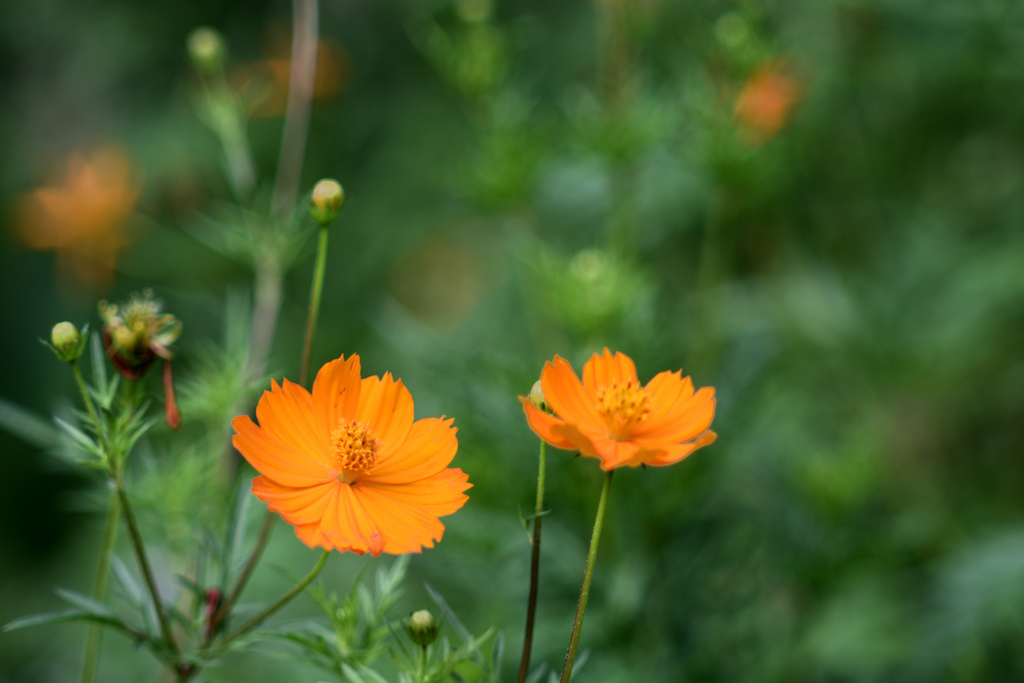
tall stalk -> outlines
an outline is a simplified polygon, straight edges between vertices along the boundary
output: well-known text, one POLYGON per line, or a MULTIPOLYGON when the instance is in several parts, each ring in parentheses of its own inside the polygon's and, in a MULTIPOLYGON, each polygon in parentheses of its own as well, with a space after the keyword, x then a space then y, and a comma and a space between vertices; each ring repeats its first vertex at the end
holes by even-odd
MULTIPOLYGON (((272 205, 273 219, 279 223, 289 221, 294 211, 307 139, 312 102, 318 44, 318 0, 295 0, 293 4, 292 54, 287 108, 272 205)), ((254 297, 255 301, 250 340, 250 355, 247 374, 251 378, 261 377, 266 370, 281 305, 283 273, 277 260, 261 265, 257 264, 254 297)), ((232 607, 240 597, 268 542, 273 527, 274 515, 268 509, 255 544, 231 590, 227 594, 215 614, 204 647, 211 642, 232 607)), ((314 306, 319 311, 319 293, 322 286, 326 245, 326 229, 322 227, 310 305, 310 314, 315 328, 314 306)), ((305 346, 312 347, 312 333, 308 325, 305 346)), ((305 351, 302 362, 304 368, 309 363, 305 351)))
POLYGON ((318 49, 318 0, 293 0, 293 29, 289 87, 285 120, 273 197, 272 211, 279 220, 286 220, 290 217, 296 203, 310 120, 318 49))
POLYGON ((148 591, 155 607, 162 637, 167 648, 176 655, 180 653, 171 629, 165 605, 161 597, 146 553, 145 548, 121 475, 117 473, 115 481, 116 492, 123 510, 123 514, 139 567, 144 579, 148 591))
POLYGON ((329 231, 329 225, 320 225, 314 273, 312 282, 306 328, 303 346, 300 370, 300 385, 305 387, 308 381, 313 344, 319 312, 324 280, 329 231))
POLYGON ((309 574, 274 603, 252 618, 243 625, 225 637, 221 645, 226 644, 254 629, 267 618, 284 606, 300 593, 313 581, 323 568, 331 552, 325 549, 309 574))
MULTIPOLYGON (((292 54, 286 114, 272 201, 272 219, 278 225, 291 221, 297 197, 309 126, 316 69, 318 42, 318 0, 293 0, 292 54)), ((276 329, 282 298, 282 265, 278 256, 274 254, 257 260, 256 269, 253 318, 250 345, 249 378, 261 377, 266 369, 276 329)))
POLYGON ((590 591, 591 584, 599 540, 602 530, 605 511, 614 469, 606 473, 600 497, 594 524, 583 582, 564 667, 561 676, 560 683, 566 683, 570 680, 590 591))
MULTIPOLYGON (((117 527, 120 515, 120 501, 116 494, 112 494, 109 501, 104 530, 91 597, 95 602, 103 603, 106 591, 110 559, 116 539, 117 527)), ((99 650, 102 638, 102 626, 95 623, 90 623, 87 634, 86 648, 83 660, 81 679, 81 683, 92 683, 94 679, 99 657, 99 650)))
POLYGON ((546 443, 542 438, 540 442, 539 466, 532 542, 530 584, 523 647, 517 683, 524 683, 528 674, 536 612, 539 578, 539 568, 543 506, 545 487, 546 453, 546 443))

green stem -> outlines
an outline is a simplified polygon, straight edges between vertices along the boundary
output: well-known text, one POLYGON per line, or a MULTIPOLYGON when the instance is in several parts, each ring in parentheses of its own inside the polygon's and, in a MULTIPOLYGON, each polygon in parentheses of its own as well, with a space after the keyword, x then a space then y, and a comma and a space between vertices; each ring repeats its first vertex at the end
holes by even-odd
POLYGON ((530 585, 528 601, 527 617, 524 635, 523 649, 517 683, 524 683, 528 673, 531 653, 538 592, 542 519, 545 481, 546 459, 546 442, 541 439, 540 444, 539 466, 532 543, 530 585))
POLYGON ((179 651, 173 636, 168 619, 165 606, 159 594, 138 526, 119 473, 116 480, 116 491, 124 512, 124 516, 134 550, 147 587, 155 606, 163 638, 169 650, 177 655, 179 651))
POLYGON ((203 647, 207 646, 219 632, 222 624, 232 606, 237 602, 260 558, 270 535, 273 525, 274 515, 271 511, 267 510, 264 521, 253 549, 248 558, 233 588, 223 601, 212 618, 208 633, 204 640, 203 647))
POLYGON ((300 593, 313 581, 323 568, 331 552, 325 549, 316 564, 307 576, 275 602, 238 629, 225 637, 221 644, 223 646, 254 629, 267 618, 284 606, 300 593))
POLYGON ((319 235, 314 272, 312 281, 308 315, 302 354, 300 374, 300 385, 306 387, 309 376, 311 356, 321 300, 325 272, 326 256, 328 244, 329 230, 327 226, 322 225, 319 229, 319 235))
POLYGON ((293 0, 292 50, 285 122, 282 136, 279 160, 272 201, 272 211, 281 223, 289 220, 295 205, 308 133, 314 91, 318 48, 318 0, 293 0))
MULTIPOLYGON (((120 515, 120 503, 117 495, 112 495, 110 498, 98 563, 91 596, 94 601, 102 603, 105 596, 110 558, 116 538, 118 519, 120 515)), ((92 683, 95 677, 95 673, 98 661, 102 632, 100 625, 94 623, 89 626, 85 653, 83 662, 81 679, 82 683, 92 683)))
POLYGON ((588 600, 598 545, 603 525, 603 521, 612 477, 614 470, 607 471, 600 497, 592 534, 586 567, 575 619, 565 662, 560 681, 566 683, 570 680, 588 600))
POLYGON ((98 435, 103 427, 102 426, 93 402, 86 386, 77 360, 71 360, 70 364, 84 403, 90 416, 93 421, 98 435))

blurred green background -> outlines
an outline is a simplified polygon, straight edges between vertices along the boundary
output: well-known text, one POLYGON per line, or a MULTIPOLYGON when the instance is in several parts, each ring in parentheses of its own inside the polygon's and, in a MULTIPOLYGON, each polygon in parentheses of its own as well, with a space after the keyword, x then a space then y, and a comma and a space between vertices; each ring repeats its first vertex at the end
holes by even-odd
MULTIPOLYGON (((1024 679, 1024 141, 1024 5, 1010 0, 794 0, 782 1, 580 0, 322 0, 320 78, 303 174, 304 191, 323 175, 340 179, 350 199, 331 241, 315 363, 358 352, 369 375, 391 371, 410 387, 420 416, 451 415, 460 429, 459 465, 475 484, 465 509, 447 519, 444 542, 414 559, 399 614, 429 604, 421 583, 436 585, 475 633, 493 624, 507 636, 506 674, 517 664, 528 583, 529 545, 516 511, 532 507, 538 448, 517 403, 555 353, 581 364, 605 345, 633 357, 644 382, 662 369, 681 369, 718 395, 717 443, 671 468, 617 473, 581 645, 591 651, 580 682, 1011 681, 1024 679)), ((60 319, 97 324, 96 301, 151 286, 185 325, 174 370, 187 383, 224 334, 225 306, 245 308, 250 272, 203 244, 230 196, 217 141, 193 111, 196 83, 183 45, 190 30, 205 23, 223 32, 230 46, 229 81, 259 86, 249 134, 264 186, 274 174, 282 122, 281 63, 287 65, 291 10, 287 2, 14 1, 0 8, 0 280, 3 285, 0 395, 41 415, 68 413, 75 389, 69 373, 37 341, 60 319), (112 149, 131 166, 123 242, 97 253, 42 247, 23 208, 38 188, 64 184, 70 159, 112 149)), ((59 607, 55 586, 89 592, 102 523, 102 481, 6 432, 0 435, 0 621, 59 607)), ((551 451, 535 662, 561 666, 601 479, 596 462, 551 451)), ((0 635, 0 681, 32 683, 76 679, 86 628, 66 625, 0 635)), ((312 240, 286 281, 286 299, 271 362, 272 375, 296 377, 312 263, 312 240)), ((268 648, 206 672, 209 681, 323 681, 321 674, 268 648)), ((302 574, 316 556, 281 523, 247 599, 270 600, 289 584, 274 567, 302 574)), ((159 680, 150 656, 107 634, 99 681, 159 680)), ((180 494, 182 470, 152 446, 137 457, 162 505, 180 494)), ((324 575, 328 587, 344 592, 366 558, 335 556, 324 575)), ((156 506, 147 511, 157 558, 177 541, 156 506)), ((288 613, 314 614, 312 603, 300 597, 288 613)), ((181 516, 195 503, 180 495, 181 516)))

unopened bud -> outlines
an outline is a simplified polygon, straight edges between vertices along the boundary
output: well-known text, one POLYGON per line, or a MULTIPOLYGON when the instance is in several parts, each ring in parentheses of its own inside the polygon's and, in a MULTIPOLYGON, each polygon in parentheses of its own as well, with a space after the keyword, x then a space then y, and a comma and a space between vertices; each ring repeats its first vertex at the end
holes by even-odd
POLYGON ((534 384, 530 392, 529 397, 531 404, 536 408, 542 410, 545 408, 545 399, 542 388, 542 384, 540 380, 537 380, 534 384))
POLYGON ((51 333, 51 342, 49 346, 58 359, 67 362, 75 361, 82 355, 85 345, 85 340, 75 325, 69 322, 60 322, 53 327, 51 333))
POLYGON ((77 345, 80 339, 80 335, 76 326, 69 322, 62 322, 55 325, 51 332, 51 341, 54 346, 63 351, 68 351, 77 345))
POLYGON ((427 610, 420 610, 410 615, 408 630, 411 639, 419 645, 424 646, 431 644, 436 639, 438 632, 437 624, 431 612, 427 610))
POLYGON ((344 200, 344 192, 342 186, 334 179, 322 179, 315 185, 310 197, 310 213, 313 218, 320 226, 325 227, 332 223, 337 218, 344 200))
POLYGON ((205 26, 194 29, 187 38, 187 47, 188 53, 195 67, 201 74, 208 75, 216 74, 223 69, 226 59, 227 51, 224 39, 219 32, 210 27, 205 26))

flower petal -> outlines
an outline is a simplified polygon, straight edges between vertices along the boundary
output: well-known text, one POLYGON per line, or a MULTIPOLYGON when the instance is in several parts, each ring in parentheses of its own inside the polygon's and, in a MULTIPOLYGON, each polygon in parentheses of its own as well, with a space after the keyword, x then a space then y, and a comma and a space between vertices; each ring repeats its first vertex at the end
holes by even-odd
MULTIPOLYGON (((654 466, 665 466, 673 464, 687 457, 694 451, 715 441, 717 437, 716 433, 709 430, 702 435, 694 442, 660 448, 653 457, 643 457, 642 462, 654 466)), ((635 466, 641 462, 635 464, 631 462, 630 465, 635 466)))
POLYGON ((580 450, 583 455, 600 458, 601 462, 601 469, 608 471, 627 464, 638 457, 648 457, 653 456, 655 452, 650 451, 641 444, 630 441, 617 441, 610 439, 603 435, 590 435, 590 441, 591 445, 590 450, 580 450))
POLYGON ((458 446, 456 435, 457 429, 452 427, 453 419, 424 418, 413 423, 404 442, 380 459, 375 467, 360 477, 360 481, 366 480, 384 484, 400 484, 416 481, 433 475, 445 469, 455 456, 458 446))
POLYGON ((304 524, 320 521, 333 490, 340 485, 337 481, 327 482, 315 486, 305 487, 290 487, 282 486, 262 475, 253 479, 252 493, 258 498, 268 504, 269 509, 280 514, 285 521, 292 524, 304 524))
POLYGON ((616 352, 613 356, 606 346, 601 356, 596 353, 585 364, 583 372, 583 385, 590 396, 594 396, 598 388, 602 386, 608 386, 613 383, 622 384, 629 381, 639 384, 635 366, 632 360, 622 352, 616 352))
POLYGON ((556 355, 553 362, 546 363, 541 375, 542 390, 546 401, 558 417, 569 423, 594 430, 603 429, 603 423, 595 408, 592 397, 588 395, 580 381, 568 362, 556 355))
POLYGON ((716 405, 713 388, 705 387, 696 392, 691 398, 678 404, 658 421, 652 424, 643 423, 632 435, 632 439, 649 447, 671 446, 693 439, 708 429, 713 419, 716 405))
POLYGON ((566 423, 562 423, 552 425, 551 430, 555 437, 563 440, 571 445, 570 450, 579 450, 583 455, 600 457, 598 448, 595 441, 603 442, 608 440, 607 438, 594 433, 584 434, 579 428, 574 425, 566 423))
POLYGON ((382 445, 378 457, 385 458, 403 444, 413 423, 414 405, 411 395, 402 382, 394 380, 390 373, 386 373, 382 379, 374 376, 362 380, 357 411, 354 420, 367 425, 370 429, 381 441, 382 445))
POLYGON ((319 432, 329 441, 331 432, 335 429, 342 418, 354 419, 358 407, 361 382, 359 356, 354 354, 347 361, 343 356, 324 365, 318 373, 313 385, 312 398, 315 421, 319 432))
POLYGON ((435 541, 440 541, 444 531, 444 524, 436 517, 420 506, 395 499, 384 494, 376 488, 356 486, 354 492, 366 510, 380 526, 387 529, 384 539, 383 551, 394 554, 420 552, 423 547, 432 548, 435 541))
POLYGON ((666 371, 657 375, 649 381, 645 388, 650 397, 650 406, 651 410, 643 424, 649 427, 657 423, 668 413, 681 403, 689 399, 694 393, 692 381, 689 376, 682 378, 681 371, 672 372, 666 371))
MULTIPOLYGON (((369 514, 351 486, 345 485, 339 488, 339 515, 334 520, 338 537, 351 544, 351 549, 361 554, 369 551, 372 556, 376 557, 384 550, 384 534, 378 525, 369 514)), ((335 536, 330 528, 324 532, 333 540, 335 536)), ((340 545, 335 541, 336 546, 340 545)))
POLYGON ((322 483, 332 478, 331 474, 307 454, 296 450, 279 441, 258 426, 247 416, 239 416, 232 421, 232 425, 236 432, 232 440, 233 445, 254 468, 266 477, 283 486, 310 486, 322 483))
POLYGON ((333 547, 326 539, 321 540, 321 535, 319 531, 319 521, 309 524, 298 524, 294 525, 296 536, 311 549, 319 545, 330 551, 333 547))
POLYGON ((463 492, 472 486, 468 481, 468 476, 459 468, 447 468, 432 476, 414 482, 399 484, 385 484, 367 479, 360 479, 354 486, 357 492, 371 489, 393 500, 401 501, 415 506, 436 517, 452 514, 463 506, 469 498, 463 492))
POLYGON ((262 430, 282 444, 288 444, 294 452, 299 453, 327 468, 331 460, 329 435, 323 435, 317 428, 312 418, 312 399, 308 392, 298 385, 285 380, 283 386, 279 386, 275 380, 271 380, 271 391, 264 393, 257 406, 256 415, 262 430))
POLYGON ((519 397, 522 404, 530 427, 540 438, 555 447, 566 450, 578 450, 575 445, 563 437, 554 433, 553 427, 557 425, 563 425, 564 421, 545 412, 533 406, 528 397, 519 397))

